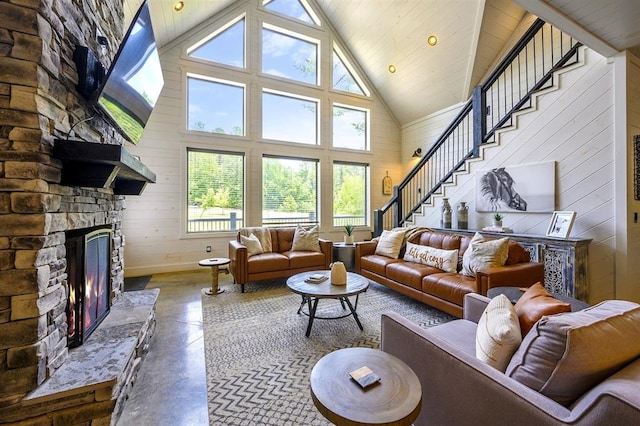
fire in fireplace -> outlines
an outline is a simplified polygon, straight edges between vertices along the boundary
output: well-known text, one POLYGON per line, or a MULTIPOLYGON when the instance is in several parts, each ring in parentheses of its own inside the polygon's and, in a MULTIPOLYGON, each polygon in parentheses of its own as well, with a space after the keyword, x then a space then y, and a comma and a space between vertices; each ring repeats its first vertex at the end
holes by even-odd
POLYGON ((108 314, 110 308, 111 240, 112 232, 110 228, 89 229, 67 232, 66 248, 67 254, 67 270, 69 286, 69 297, 67 307, 67 320, 68 326, 67 339, 69 347, 75 347, 82 344, 108 314))

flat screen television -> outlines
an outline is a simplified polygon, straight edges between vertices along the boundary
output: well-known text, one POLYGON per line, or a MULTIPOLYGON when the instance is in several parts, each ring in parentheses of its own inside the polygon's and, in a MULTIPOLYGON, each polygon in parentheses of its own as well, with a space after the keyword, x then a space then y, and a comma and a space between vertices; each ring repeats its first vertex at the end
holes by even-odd
POLYGON ((161 67, 147 1, 144 1, 137 12, 124 38, 105 78, 102 85, 98 87, 97 96, 97 105, 107 116, 127 140, 135 144, 139 142, 150 115, 157 101, 164 83, 161 67))

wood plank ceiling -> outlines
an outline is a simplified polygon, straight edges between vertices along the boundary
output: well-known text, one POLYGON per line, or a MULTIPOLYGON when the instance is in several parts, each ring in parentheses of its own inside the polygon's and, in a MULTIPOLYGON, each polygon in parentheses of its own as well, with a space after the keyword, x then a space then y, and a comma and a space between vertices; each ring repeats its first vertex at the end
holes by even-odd
MULTIPOLYGON (((568 21, 574 25, 574 36, 589 46, 589 41, 599 40, 614 50, 621 50, 640 43, 640 32, 636 28, 640 13, 639 0, 581 0, 579 8, 568 0, 315 0, 393 113, 400 125, 405 125, 427 115, 468 99, 472 90, 481 80, 503 50, 527 9, 560 27, 568 21), (440 40, 435 47, 428 46, 425 39, 431 34, 436 34, 440 40), (394 75, 388 72, 389 64, 395 64, 398 70, 394 75)), ((185 8, 179 13, 172 8, 176 0, 149 0, 150 11, 159 47, 164 46, 233 3, 233 0, 185 0, 185 8)), ((125 0, 125 28, 143 0, 125 0)))

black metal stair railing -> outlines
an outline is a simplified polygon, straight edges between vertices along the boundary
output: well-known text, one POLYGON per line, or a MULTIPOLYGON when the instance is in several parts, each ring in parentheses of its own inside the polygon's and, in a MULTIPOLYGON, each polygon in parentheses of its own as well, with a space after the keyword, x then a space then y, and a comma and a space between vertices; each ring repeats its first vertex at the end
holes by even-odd
POLYGON ((464 171, 468 160, 480 156, 480 147, 497 141, 497 131, 512 125, 515 113, 530 108, 533 94, 552 86, 555 73, 560 69, 578 62, 581 43, 549 24, 537 19, 496 69, 483 84, 474 89, 472 97, 461 109, 455 118, 402 181, 395 187, 393 196, 382 208, 374 212, 374 236, 380 235, 381 230, 401 226, 437 194, 441 193, 444 184, 451 182, 456 172, 464 171))

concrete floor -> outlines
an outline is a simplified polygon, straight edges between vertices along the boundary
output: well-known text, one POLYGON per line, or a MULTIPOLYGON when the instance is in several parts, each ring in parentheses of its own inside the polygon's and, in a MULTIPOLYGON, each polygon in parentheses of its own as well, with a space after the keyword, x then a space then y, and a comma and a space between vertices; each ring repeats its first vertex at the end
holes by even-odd
MULTIPOLYGON (((138 372, 138 376, 117 426, 208 425, 207 393, 204 354, 201 294, 202 289, 210 286, 210 269, 203 269, 195 271, 154 275, 146 288, 159 288, 160 292, 157 304, 157 321, 155 334, 150 350, 138 372)), ((220 286, 232 285, 230 275, 220 274, 220 286)))

